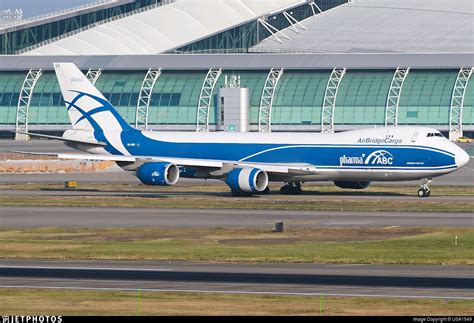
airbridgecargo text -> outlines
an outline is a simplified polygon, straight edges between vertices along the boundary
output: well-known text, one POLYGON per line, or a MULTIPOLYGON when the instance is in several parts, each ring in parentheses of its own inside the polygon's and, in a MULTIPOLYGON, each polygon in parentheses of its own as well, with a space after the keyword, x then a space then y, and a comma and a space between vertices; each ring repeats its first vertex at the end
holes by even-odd
POLYGON ((390 136, 388 136, 384 138, 359 138, 357 142, 357 143, 374 144, 400 144, 402 143, 402 139, 394 138, 390 136))

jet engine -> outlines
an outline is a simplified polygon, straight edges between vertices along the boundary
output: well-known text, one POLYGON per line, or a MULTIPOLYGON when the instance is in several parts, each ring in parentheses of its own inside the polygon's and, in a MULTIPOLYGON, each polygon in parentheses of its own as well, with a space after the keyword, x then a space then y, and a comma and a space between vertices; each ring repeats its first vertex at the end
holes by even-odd
POLYGON ((258 193, 263 192, 267 188, 268 182, 268 174, 264 170, 253 168, 235 168, 228 173, 226 180, 227 185, 231 188, 233 194, 237 195, 242 192, 244 195, 258 193))
POLYGON ((345 189, 364 189, 368 187, 369 186, 371 182, 369 181, 334 181, 334 184, 338 187, 345 189))
POLYGON ((173 185, 177 183, 180 174, 178 166, 172 163, 164 162, 149 162, 140 166, 136 171, 136 175, 140 181, 144 184, 149 185, 160 185, 162 186, 173 185))

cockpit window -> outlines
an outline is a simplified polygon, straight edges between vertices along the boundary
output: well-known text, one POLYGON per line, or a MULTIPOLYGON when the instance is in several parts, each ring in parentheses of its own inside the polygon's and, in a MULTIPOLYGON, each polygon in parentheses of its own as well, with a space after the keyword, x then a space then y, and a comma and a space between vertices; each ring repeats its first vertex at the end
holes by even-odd
POLYGON ((439 133, 429 133, 428 132, 427 137, 443 137, 443 136, 442 134, 438 132, 439 133))

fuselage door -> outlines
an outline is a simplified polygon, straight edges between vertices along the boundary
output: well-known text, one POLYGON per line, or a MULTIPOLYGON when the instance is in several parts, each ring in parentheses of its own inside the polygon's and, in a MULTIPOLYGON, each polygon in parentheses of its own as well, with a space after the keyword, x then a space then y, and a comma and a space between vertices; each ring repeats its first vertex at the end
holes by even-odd
POLYGON ((417 136, 418 136, 418 132, 414 132, 411 138, 411 142, 416 142, 417 136))

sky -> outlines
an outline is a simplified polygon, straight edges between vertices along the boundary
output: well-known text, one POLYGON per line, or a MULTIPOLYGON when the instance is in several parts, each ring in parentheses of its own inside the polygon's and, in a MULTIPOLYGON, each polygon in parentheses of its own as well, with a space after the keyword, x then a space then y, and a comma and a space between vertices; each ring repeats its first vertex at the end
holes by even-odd
POLYGON ((10 9, 23 9, 23 18, 27 18, 44 14, 54 11, 60 10, 92 2, 96 2, 96 0, 0 0, 0 16, 3 10, 10 9))

